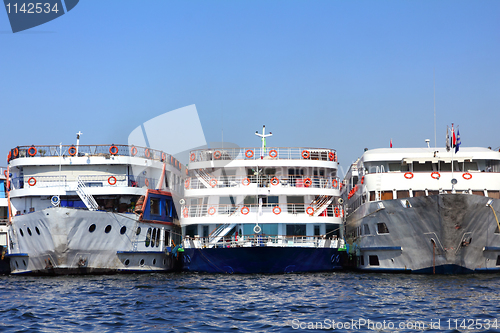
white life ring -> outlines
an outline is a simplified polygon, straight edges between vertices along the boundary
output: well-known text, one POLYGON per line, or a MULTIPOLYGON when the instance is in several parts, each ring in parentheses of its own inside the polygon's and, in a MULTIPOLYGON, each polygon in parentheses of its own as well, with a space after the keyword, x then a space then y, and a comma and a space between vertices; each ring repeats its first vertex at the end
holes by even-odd
POLYGON ((253 229, 253 231, 257 234, 261 232, 262 230, 262 229, 259 225, 255 225, 253 229))

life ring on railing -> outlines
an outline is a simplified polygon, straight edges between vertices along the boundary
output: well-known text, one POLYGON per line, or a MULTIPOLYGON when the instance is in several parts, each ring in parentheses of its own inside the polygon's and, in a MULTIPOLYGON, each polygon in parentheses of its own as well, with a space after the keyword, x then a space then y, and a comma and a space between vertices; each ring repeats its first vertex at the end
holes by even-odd
POLYGON ((242 183, 244 186, 248 186, 251 182, 249 178, 244 178, 243 180, 242 178, 242 183))
POLYGON ((362 176, 361 181, 362 186, 364 183, 364 176, 362 176))
POLYGON ((164 162, 166 159, 166 155, 163 151, 162 153, 162 157, 161 161, 164 162))
POLYGON ((37 181, 36 180, 34 177, 30 177, 28 181, 28 184, 31 186, 35 186, 37 181))
POLYGON ((463 174, 462 177, 467 180, 470 180, 472 178, 472 174, 468 172, 467 172, 463 174))
POLYGON ((281 212, 281 208, 278 206, 274 206, 272 210, 275 215, 279 215, 281 212))
POLYGON ((210 180, 210 186, 214 188, 215 187, 216 187, 218 182, 217 179, 213 178, 210 180))
POLYGON ((36 147, 33 146, 29 148, 28 151, 28 155, 32 157, 36 155, 37 154, 37 150, 36 147))
POLYGON ((412 179, 414 175, 412 172, 406 172, 404 175, 405 178, 408 179, 412 179))
POLYGON ((309 205, 306 209, 306 213, 311 216, 314 214, 314 208, 310 206, 309 205))
POLYGON ((195 153, 191 153, 190 156, 190 160, 191 162, 195 161, 196 156, 195 153))
POLYGON ((210 207, 208 211, 209 216, 210 215, 214 215, 216 212, 216 208, 214 207, 210 207))
POLYGON ((272 149, 269 153, 269 156, 272 158, 276 158, 278 156, 278 152, 277 151, 273 149, 273 151, 272 149))
POLYGON ((188 189, 190 185, 190 178, 188 178, 185 180, 184 187, 185 185, 185 189, 188 189))
POLYGON ((10 150, 8 154, 7 160, 8 164, 10 161, 12 156, 12 152, 10 150))
POLYGON ((243 215, 247 215, 250 211, 248 207, 245 206, 241 208, 241 212, 243 215))
POLYGON ((274 186, 278 185, 280 182, 278 178, 277 177, 273 177, 271 180, 271 184, 274 186))
POLYGON ((304 159, 308 159, 310 156, 310 152, 307 150, 303 150, 301 154, 301 155, 304 159))
POLYGON ((432 178, 435 179, 439 179, 440 177, 440 173, 438 172, 432 172, 431 175, 432 178))
POLYGON ((13 149, 13 158, 17 158, 19 154, 19 150, 17 147, 13 149))
POLYGON ((253 229, 254 233, 258 234, 259 233, 263 230, 262 229, 259 225, 255 225, 253 229))
POLYGON ((337 188, 338 184, 338 180, 337 179, 333 179, 332 182, 332 186, 333 188, 337 188))
POLYGON ((145 179, 144 183, 145 181, 145 186, 149 188, 149 181, 146 177, 145 179))
POLYGON ((4 171, 4 175, 7 179, 8 175, 8 171, 6 168, 4 171))
POLYGON ((75 146, 70 146, 72 147, 68 148, 68 154, 71 156, 75 156, 77 152, 77 150, 75 146))
POLYGON ((309 178, 304 179, 304 183, 303 181, 305 187, 310 187, 312 184, 312 180, 309 178))
POLYGON ((245 153, 246 158, 252 158, 254 156, 254 152, 252 150, 248 149, 245 153))
POLYGON ((151 153, 149 149, 147 147, 144 152, 144 156, 149 159, 151 155, 151 153))
POLYGON ((116 145, 112 145, 109 149, 110 154, 112 155, 116 155, 118 152, 119 151, 117 146, 116 145))
POLYGON ((218 159, 217 160, 221 158, 221 154, 222 155, 220 151, 215 151, 213 154, 214 159, 218 159))
POLYGON ((335 207, 334 209, 334 213, 335 217, 340 217, 340 211, 339 207, 335 207))
POLYGON ((112 176, 111 175, 108 179, 109 186, 110 185, 114 185, 118 182, 117 181, 116 177, 112 176))
POLYGON ((328 157, 329 157, 329 161, 334 161, 334 153, 333 152, 329 152, 328 157))
POLYGON ((134 146, 132 146, 130 150, 132 156, 135 156, 137 153, 137 148, 134 146))
POLYGON ((189 208, 185 207, 183 209, 183 216, 184 218, 188 218, 189 214, 188 213, 188 209, 189 208))

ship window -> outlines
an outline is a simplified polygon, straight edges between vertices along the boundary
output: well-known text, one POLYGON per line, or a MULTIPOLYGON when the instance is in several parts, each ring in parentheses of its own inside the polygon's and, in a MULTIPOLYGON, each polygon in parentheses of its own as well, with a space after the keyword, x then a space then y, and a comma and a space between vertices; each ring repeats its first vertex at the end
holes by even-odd
POLYGON ((397 191, 397 198, 401 199, 410 197, 409 192, 410 191, 405 190, 403 191, 397 191))
POLYGON ((326 224, 325 227, 325 234, 327 238, 338 237, 339 235, 339 229, 340 231, 339 225, 335 224, 326 224))
POLYGON ((370 201, 375 201, 375 191, 370 191, 370 201))
POLYGON ((432 190, 434 191, 428 190, 428 195, 430 196, 434 195, 438 195, 439 193, 439 191, 432 190))
POLYGON ((29 235, 32 236, 32 233, 29 227, 27 229, 29 235))
POLYGON ((251 205, 256 203, 256 199, 255 196, 246 196, 244 199, 244 205, 251 205))
POLYGON ((413 162, 413 172, 437 171, 437 169, 435 165, 433 168, 433 163, 429 161, 424 163, 421 163, 417 161, 415 162, 413 162))
POLYGON ((165 230, 164 233, 164 243, 165 247, 169 246, 170 232, 169 230, 165 230))
POLYGON ((478 166, 477 162, 464 162, 464 167, 463 165, 464 170, 468 172, 471 171, 478 171, 478 166))
POLYGON ((277 196, 268 196, 267 200, 268 206, 272 207, 276 206, 279 202, 279 197, 277 196))
POLYGON ((488 190, 488 197, 496 199, 500 199, 500 195, 499 191, 492 191, 488 190))
POLYGON ((315 225, 314 228, 314 236, 319 236, 320 234, 320 227, 319 225, 315 225))
POLYGON ((289 213, 296 214, 305 212, 304 203, 304 196, 287 196, 287 200, 289 213))
POLYGON ((187 225, 185 231, 185 235, 190 237, 194 237, 195 234, 199 234, 197 232, 197 225, 187 225))
POLYGON ((369 258, 369 265, 374 266, 379 266, 379 260, 377 255, 370 255, 369 258))
POLYGON ((276 173, 276 169, 274 168, 266 168, 265 170, 265 174, 268 175, 275 175, 276 173))
POLYGON ((390 172, 401 171, 402 167, 401 163, 397 162, 399 163, 393 163, 389 162, 388 164, 389 166, 389 170, 390 172))
POLYGON ((472 192, 473 195, 484 196, 484 191, 480 191, 474 190, 472 192))
POLYGON ((130 260, 128 259, 127 258, 124 262, 124 265, 127 266, 130 264, 130 260))
POLYGON ((149 247, 149 246, 151 242, 151 238, 152 228, 148 228, 147 235, 146 233, 145 246, 148 247, 149 247))
POLYGON ((410 208, 412 207, 410 201, 408 200, 400 200, 401 205, 405 208, 410 208))
POLYGON ((141 259, 140 261, 140 265, 143 266, 144 266, 145 261, 143 260, 145 259, 141 259))
POLYGON ((136 235, 139 235, 141 232, 141 227, 137 227, 136 231, 136 235))
POLYGON ((425 191, 413 191, 413 196, 416 197, 420 197, 425 196, 425 191))
POLYGON ((370 229, 368 225, 366 224, 364 225, 363 226, 363 230, 364 228, 363 233, 365 235, 370 235, 370 229))
POLYGON ((160 204, 159 206, 160 200, 158 199, 154 198, 150 200, 150 214, 155 215, 160 215, 160 204))
POLYGON ((169 206, 170 206, 170 202, 171 201, 167 200, 166 199, 164 207, 166 216, 168 217, 172 217, 171 210, 169 206))
POLYGON ((158 229, 154 228, 153 228, 152 232, 151 241, 151 247, 154 247, 155 246, 156 234, 156 230, 158 229))
POLYGON ((208 237, 209 235, 209 226, 203 226, 203 234, 202 232, 203 237, 208 237))
POLYGON ((500 266, 500 255, 498 255, 497 258, 496 262, 496 266, 500 266))
POLYGON ((366 265, 364 263, 364 257, 362 254, 360 257, 360 265, 362 266, 366 265))
POLYGON ((109 233, 110 232, 112 228, 111 225, 107 225, 105 229, 105 233, 109 233))
POLYGON ((123 234, 121 235, 125 234, 126 230, 126 226, 123 226, 120 230, 120 234, 123 234))
POLYGON ((156 247, 159 247, 160 241, 160 231, 162 230, 158 229, 157 231, 156 240, 156 247))
POLYGON ((220 197, 219 200, 219 204, 222 205, 234 205, 235 201, 234 197, 230 196, 226 197, 220 197))
POLYGON ((35 227, 35 231, 36 231, 38 235, 40 235, 40 231, 39 231, 38 227, 35 227))
POLYGON ((22 229, 19 229, 21 236, 25 237, 24 236, 24 234, 22 230, 22 229))
POLYGON ((155 265, 156 265, 156 259, 157 258, 153 259, 152 264, 155 265))
POLYGON ((286 235, 289 236, 306 236, 306 225, 304 224, 290 224, 286 226, 286 235))
POLYGON ((89 232, 91 232, 91 233, 95 231, 96 227, 95 223, 94 225, 93 223, 89 228, 89 232))
POLYGON ((393 192, 391 191, 382 191, 381 194, 381 200, 392 200, 393 198, 393 192))
POLYGON ((389 231, 385 223, 381 222, 383 223, 377 223, 377 233, 380 234, 384 234, 389 233, 389 231))

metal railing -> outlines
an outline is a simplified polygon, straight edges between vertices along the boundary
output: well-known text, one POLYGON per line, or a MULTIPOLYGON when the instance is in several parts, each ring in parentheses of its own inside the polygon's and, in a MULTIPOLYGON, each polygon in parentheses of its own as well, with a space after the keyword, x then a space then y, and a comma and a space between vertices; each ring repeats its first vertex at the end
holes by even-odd
POLYGON ((218 247, 222 248, 243 247, 255 247, 259 246, 276 247, 285 247, 292 246, 296 247, 331 248, 342 248, 344 245, 343 239, 339 239, 335 236, 328 238, 321 236, 304 236, 260 235, 238 236, 224 236, 217 242, 210 242, 210 237, 197 237, 193 238, 189 237, 184 238, 183 243, 185 248, 205 248, 218 247))
POLYGON ((268 187, 307 188, 339 189, 340 179, 336 177, 308 176, 282 175, 264 175, 262 176, 224 176, 212 177, 208 180, 205 179, 201 180, 195 176, 186 179, 184 183, 185 189, 227 188, 229 187, 233 188, 246 187, 255 184, 259 187, 268 187))
POLYGON ((209 149, 194 150, 190 152, 190 162, 196 162, 218 160, 230 160, 243 159, 247 160, 266 159, 286 159, 299 160, 303 159, 308 160, 319 160, 337 162, 337 157, 335 149, 300 147, 272 147, 263 149, 260 147, 248 147, 246 148, 231 148, 209 149))

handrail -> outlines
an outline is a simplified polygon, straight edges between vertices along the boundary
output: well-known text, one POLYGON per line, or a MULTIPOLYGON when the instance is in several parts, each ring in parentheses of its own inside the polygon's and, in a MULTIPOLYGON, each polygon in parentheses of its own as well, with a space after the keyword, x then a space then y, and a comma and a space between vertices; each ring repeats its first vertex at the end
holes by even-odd
POLYGON ((190 162, 195 162, 219 160, 241 160, 278 159, 309 160, 317 160, 337 162, 337 157, 336 150, 327 148, 295 147, 268 147, 264 149, 260 147, 246 147, 244 148, 217 148, 192 150, 190 153, 190 162))
POLYGON ((344 241, 334 236, 330 237, 320 236, 294 236, 255 234, 253 235, 240 235, 224 236, 217 242, 211 241, 210 237, 186 237, 183 241, 185 248, 191 248, 224 247, 222 248, 235 247, 248 247, 261 246, 275 247, 288 246, 319 247, 342 248, 344 245, 344 241))

